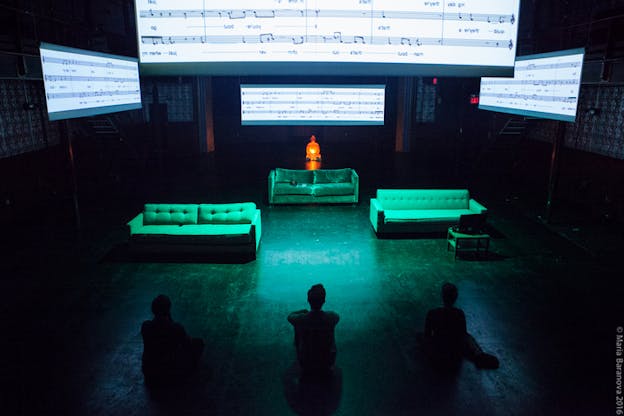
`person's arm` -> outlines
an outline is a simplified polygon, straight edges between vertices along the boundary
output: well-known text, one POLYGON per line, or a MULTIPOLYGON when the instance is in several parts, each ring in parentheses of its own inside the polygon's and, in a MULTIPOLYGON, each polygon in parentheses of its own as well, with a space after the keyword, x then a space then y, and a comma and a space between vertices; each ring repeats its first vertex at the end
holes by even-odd
POLYGON ((334 327, 338 322, 339 322, 340 318, 338 314, 332 311, 328 311, 327 313, 326 311, 326 316, 329 316, 330 318, 329 320, 334 327))
POLYGON ((183 325, 182 325, 178 323, 174 323, 174 329, 175 333, 176 341, 179 345, 186 346, 191 344, 191 338, 186 331, 183 325))
POLYGON ((425 323, 424 336, 426 337, 430 337, 433 335, 432 320, 432 311, 429 311, 426 316, 425 323))
POLYGON ((289 314, 287 319, 291 324, 295 325, 296 321, 307 314, 309 310, 303 309, 301 310, 295 311, 289 314))
POLYGON ((460 309, 460 318, 461 316, 460 322, 462 333, 467 334, 467 329, 466 320, 464 312, 460 309))

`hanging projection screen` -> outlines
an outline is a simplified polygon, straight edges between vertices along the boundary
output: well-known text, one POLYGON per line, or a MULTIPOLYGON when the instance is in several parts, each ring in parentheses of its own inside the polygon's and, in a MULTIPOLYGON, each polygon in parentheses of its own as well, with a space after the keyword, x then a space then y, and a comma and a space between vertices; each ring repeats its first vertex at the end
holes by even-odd
POLYGON ((48 115, 50 121, 96 115, 141 108, 141 97, 138 64, 138 59, 66 47, 42 42, 40 46, 40 53, 48 115))
POLYGON ((511 78, 481 78, 479 109, 564 121, 574 122, 576 117, 584 54, 584 48, 521 57, 517 58, 515 66, 515 76, 511 78))
POLYGON ((261 75, 265 74, 366 75, 424 75, 453 76, 512 75, 515 55, 520 0, 466 0, 458 2, 399 0, 262 0, 135 0, 139 54, 142 73, 153 75, 261 75))
POLYGON ((241 125, 384 125, 385 85, 266 85, 242 84, 241 89, 241 125))

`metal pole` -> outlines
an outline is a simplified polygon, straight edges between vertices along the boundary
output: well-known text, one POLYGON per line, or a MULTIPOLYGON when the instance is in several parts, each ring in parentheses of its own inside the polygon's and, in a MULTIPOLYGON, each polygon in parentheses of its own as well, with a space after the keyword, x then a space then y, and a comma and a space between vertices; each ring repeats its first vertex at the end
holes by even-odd
POLYGON ((548 192, 546 207, 545 218, 546 223, 549 223, 551 219, 553 208, 554 196, 556 189, 558 179, 559 165, 559 154, 565 138, 565 123, 559 120, 557 127, 552 149, 550 173, 549 175, 548 192))
POLYGON ((395 152, 410 152, 410 139, 409 135, 411 128, 411 119, 413 103, 413 77, 403 77, 399 79, 397 90, 397 116, 395 134, 395 152))
POLYGON ((61 127, 61 135, 64 136, 67 142, 68 150, 68 157, 70 165, 71 171, 72 190, 73 198, 74 210, 76 226, 79 231, 81 228, 81 219, 78 198, 78 191, 74 158, 72 142, 71 135, 69 132, 67 121, 63 120, 60 125, 61 127))

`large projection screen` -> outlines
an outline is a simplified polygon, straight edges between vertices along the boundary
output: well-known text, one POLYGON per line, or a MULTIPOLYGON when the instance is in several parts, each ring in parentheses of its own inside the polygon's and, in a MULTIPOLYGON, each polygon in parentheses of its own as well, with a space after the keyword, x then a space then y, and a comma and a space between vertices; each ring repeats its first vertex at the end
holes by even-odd
POLYGON ((466 0, 459 2, 401 0, 244 0, 215 1, 210 0, 135 0, 139 54, 142 74, 261 75, 268 74, 365 75, 422 75, 455 76, 512 75, 515 54, 520 0, 466 0))
POLYGON ((481 78, 479 109, 481 109, 534 117, 574 122, 576 118, 578 100, 584 55, 584 48, 528 56, 518 57, 515 66, 515 76, 511 78, 481 78))
POLYGON ((241 125, 384 125, 385 85, 266 85, 242 84, 241 89, 241 125))
POLYGON ((101 53, 46 43, 40 43, 40 53, 45 92, 48 113, 50 121, 96 115, 141 108, 141 99, 139 75, 137 58, 126 57, 101 53))

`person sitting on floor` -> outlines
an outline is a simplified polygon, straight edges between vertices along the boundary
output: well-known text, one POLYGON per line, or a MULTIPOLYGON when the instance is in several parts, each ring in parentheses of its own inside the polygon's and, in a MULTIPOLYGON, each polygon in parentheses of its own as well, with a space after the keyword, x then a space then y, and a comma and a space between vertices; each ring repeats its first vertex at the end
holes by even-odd
POLYGON ((472 335, 467 332, 464 311, 454 306, 456 300, 458 296, 458 290, 456 286, 450 283, 445 283, 442 287, 442 298, 444 306, 430 310, 426 315, 424 339, 426 352, 435 364, 441 367, 450 368, 456 367, 464 356, 480 368, 498 368, 498 360, 494 356, 484 353, 472 335))
POLYGON ((307 296, 311 311, 305 309, 290 313, 287 320, 293 325, 295 333, 294 343, 296 348, 298 361, 304 374, 331 374, 336 358, 336 348, 334 330, 339 320, 339 315, 334 312, 321 310, 326 298, 326 291, 322 284, 316 284, 309 289, 307 296))
POLYGON ((144 347, 142 358, 142 369, 146 383, 149 385, 166 384, 174 381, 196 369, 204 347, 204 341, 199 338, 191 338, 186 332, 182 325, 173 321, 170 314, 171 306, 171 300, 165 295, 159 295, 152 302, 151 308, 155 319, 144 321, 141 328, 144 347))

